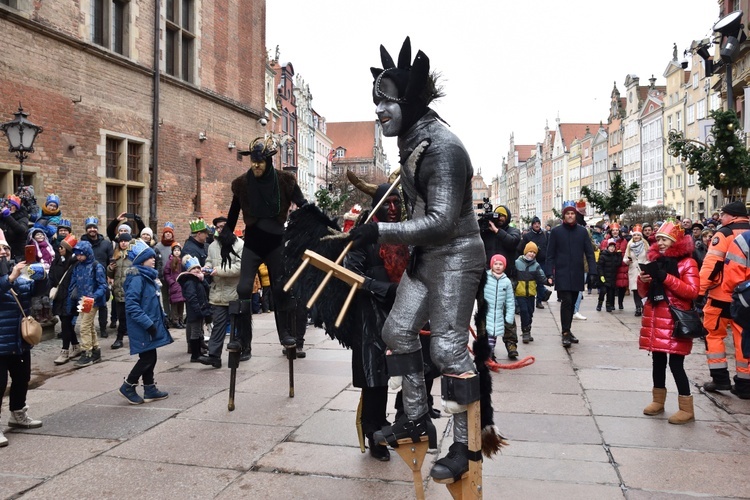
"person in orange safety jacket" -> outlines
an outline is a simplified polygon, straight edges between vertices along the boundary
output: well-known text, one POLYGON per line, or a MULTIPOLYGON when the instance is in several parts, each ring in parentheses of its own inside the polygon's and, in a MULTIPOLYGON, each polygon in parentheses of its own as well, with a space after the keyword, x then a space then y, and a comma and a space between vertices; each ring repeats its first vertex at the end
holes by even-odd
POLYGON ((707 296, 707 302, 703 309, 704 315, 703 323, 708 333, 706 337, 706 355, 712 381, 703 384, 705 391, 713 392, 732 389, 729 373, 724 340, 727 336, 727 327, 730 323, 734 342, 737 376, 734 381, 740 380, 741 388, 750 383, 750 372, 747 359, 743 356, 740 348, 741 342, 741 328, 731 317, 730 310, 732 290, 723 285, 725 278, 725 263, 727 253, 735 239, 742 233, 750 229, 747 210, 743 202, 736 201, 727 204, 722 208, 720 218, 722 226, 714 235, 700 271, 700 296, 707 296))
MULTIPOLYGON (((731 295, 736 286, 745 281, 750 280, 750 231, 745 231, 736 237, 727 251, 724 268, 724 279, 721 286, 723 290, 731 295)), ((748 367, 747 351, 743 352, 742 345, 742 335, 746 343, 750 334, 747 323, 740 317, 736 318, 744 325, 735 331, 733 325, 733 334, 735 345, 736 369, 737 373, 734 378, 735 386, 730 390, 741 399, 750 399, 750 375, 748 367)))

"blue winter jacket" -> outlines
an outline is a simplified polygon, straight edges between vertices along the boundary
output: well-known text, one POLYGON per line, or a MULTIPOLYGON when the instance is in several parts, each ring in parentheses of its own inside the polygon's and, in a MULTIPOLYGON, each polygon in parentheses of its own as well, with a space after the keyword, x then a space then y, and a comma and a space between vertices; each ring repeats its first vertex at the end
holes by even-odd
POLYGON ((28 315, 31 297, 33 292, 34 282, 23 278, 18 278, 12 286, 7 275, 2 275, 0 279, 0 356, 18 355, 32 347, 23 340, 20 331, 20 326, 22 317, 21 312, 9 289, 14 288, 24 309, 28 315))
POLYGON ((90 297, 94 298, 94 307, 100 308, 106 305, 106 296, 108 288, 105 268, 95 258, 93 249, 88 242, 83 241, 78 243, 77 247, 81 249, 82 253, 86 256, 86 260, 77 264, 73 269, 68 288, 68 296, 66 306, 66 310, 71 314, 75 314, 77 304, 82 297, 90 297))
POLYGON ((165 324, 165 316, 161 306, 161 292, 160 287, 156 282, 158 272, 153 268, 138 265, 134 265, 128 270, 124 285, 126 318, 131 356, 170 344, 173 340, 165 324), (156 332, 152 337, 147 330, 152 325, 156 327, 156 332))
POLYGON ((504 333, 505 322, 510 323, 515 322, 515 297, 512 282, 504 273, 499 279, 489 270, 487 270, 487 280, 484 289, 484 297, 488 306, 486 324, 487 335, 502 337, 504 333))

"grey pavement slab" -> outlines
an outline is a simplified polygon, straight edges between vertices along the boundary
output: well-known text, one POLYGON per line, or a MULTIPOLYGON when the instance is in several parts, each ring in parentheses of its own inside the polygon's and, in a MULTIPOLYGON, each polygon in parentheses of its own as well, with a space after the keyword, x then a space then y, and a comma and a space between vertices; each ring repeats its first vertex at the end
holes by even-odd
POLYGON ((578 376, 582 385, 586 390, 595 389, 612 390, 635 391, 650 391, 653 387, 652 375, 650 370, 624 368, 626 369, 603 369, 583 368, 578 370, 578 376))
POLYGON ((750 437, 746 431, 737 425, 729 423, 712 421, 705 422, 697 421, 682 425, 671 425, 662 416, 648 417, 644 415, 643 418, 597 417, 596 421, 604 437, 605 442, 611 446, 622 446, 675 449, 695 451, 705 451, 735 453, 746 453, 750 444, 750 437))
POLYGON ((502 433, 511 441, 518 440, 544 443, 597 444, 602 443, 602 439, 594 421, 590 417, 582 416, 558 415, 543 415, 520 413, 512 413, 496 412, 494 420, 496 425, 500 428, 502 433))
POLYGON ((537 458, 564 460, 573 460, 581 462, 596 462, 605 463, 609 462, 609 458, 603 445, 599 444, 593 444, 587 445, 583 444, 557 443, 546 442, 542 444, 534 441, 530 441, 514 440, 509 445, 502 448, 501 456, 537 458))
POLYGON ((569 481, 580 483, 607 484, 615 486, 619 485, 619 479, 615 470, 609 463, 599 462, 585 462, 569 459, 556 459, 512 456, 502 455, 490 461, 486 461, 483 466, 483 475, 502 477, 511 481, 517 478, 536 480, 569 481))
POLYGON ((255 461, 284 439, 292 431, 291 427, 267 426, 248 424, 237 425, 223 422, 213 422, 209 425, 201 421, 185 419, 171 419, 131 439, 106 454, 109 456, 162 463, 189 465, 247 471, 252 467, 255 461))
POLYGON ((0 497, 5 498, 18 498, 20 494, 37 486, 42 483, 43 483, 44 479, 25 476, 11 475, 0 473, 0 497))
MULTIPOLYGON (((48 390, 40 388, 38 389, 30 390, 27 395, 27 404, 29 407, 29 415, 38 419, 59 411, 84 402, 101 395, 99 391, 93 392, 73 390, 48 390)), ((3 414, 7 415, 9 401, 6 397, 3 401, 3 414)))
POLYGON ((611 451, 625 484, 630 488, 666 493, 700 495, 715 497, 747 498, 749 494, 747 475, 738 475, 738 471, 747 469, 750 463, 746 447, 744 451, 732 454, 727 452, 713 453, 702 451, 695 452, 679 450, 652 450, 612 447, 611 451))
POLYGON ((368 480, 323 476, 313 476, 261 471, 252 471, 243 474, 216 497, 217 500, 227 500, 239 498, 260 498, 323 500, 346 500, 358 498, 410 498, 414 496, 412 484, 401 481, 387 482, 379 479, 368 480))
POLYGON ((123 440, 136 436, 148 429, 172 417, 179 410, 150 407, 148 403, 137 406, 129 405, 125 399, 121 397, 122 401, 117 405, 91 405, 83 403, 60 411, 45 418, 43 428, 15 431, 25 433, 49 435, 123 440))
POLYGON ((493 388, 501 392, 516 393, 518 397, 524 397, 520 394, 532 393, 553 394, 578 394, 582 393, 581 386, 576 376, 570 375, 559 375, 551 377, 550 376, 527 374, 521 368, 511 375, 506 375, 503 371, 498 375, 493 374, 493 388))
POLYGON ((170 500, 175 499, 197 499, 214 498, 239 476, 240 472, 222 468, 187 466, 102 456, 83 463, 51 479, 23 496, 24 499, 78 498, 103 499, 141 498, 170 500))
MULTIPOLYGON (((295 394, 307 394, 331 398, 336 395, 350 385, 351 379, 350 374, 325 375, 305 374, 297 374, 295 364, 295 394)), ((241 383, 237 384, 237 392, 242 392, 264 394, 288 394, 289 382, 288 371, 267 371, 255 375, 241 383)), ((238 400, 243 396, 237 395, 238 400)))
POLYGON ((580 475, 575 473, 564 481, 556 481, 547 478, 535 479, 527 479, 523 477, 515 477, 511 478, 496 476, 485 476, 482 481, 486 494, 484 498, 509 499, 564 499, 587 500, 623 500, 623 495, 619 485, 591 484, 586 484, 576 481, 580 475))
MULTIPOLYGON (((591 406, 592 414, 599 416, 615 416, 639 418, 644 417, 642 409, 652 401, 652 391, 627 391, 587 390, 586 396, 591 406)), ((694 404, 697 420, 702 421, 716 420, 733 423, 737 422, 737 418, 721 410, 708 400, 694 394, 694 404)), ((678 410, 677 393, 673 383, 667 380, 668 392, 664 414, 652 418, 667 418, 678 410)))
MULTIPOLYGON (((157 382, 160 389, 170 393, 167 399, 147 403, 149 408, 184 410, 190 408, 222 391, 226 391, 226 388, 222 388, 209 386, 176 386, 166 383, 162 383, 163 376, 160 376, 157 382)), ((87 400, 86 404, 92 405, 117 406, 122 406, 126 401, 120 394, 118 389, 87 400)), ((143 388, 139 387, 135 390, 143 397, 143 388)))
POLYGON ((235 410, 230 412, 227 408, 228 396, 228 390, 210 398, 180 413, 176 418, 217 422, 246 423, 260 425, 295 427, 299 426, 328 402, 327 398, 303 394, 290 398, 285 394, 242 394, 242 398, 235 397, 235 410))
POLYGON ((46 480, 96 456, 119 444, 118 440, 102 439, 74 438, 32 434, 13 431, 5 433, 10 444, 0 452, 0 475, 24 477, 46 480))
MULTIPOLYGON (((387 462, 382 462, 372 459, 367 452, 362 454, 358 447, 346 447, 329 445, 286 442, 280 444, 258 461, 258 466, 265 470, 275 470, 286 473, 308 474, 348 478, 355 478, 388 481, 402 481, 411 484, 412 478, 411 471, 395 452, 391 452, 391 460, 387 462)), ((422 477, 427 478, 432 464, 436 458, 435 453, 427 453, 422 470, 422 477)))
POLYGON ((342 410, 351 411, 352 409, 356 410, 360 400, 360 389, 353 388, 349 390, 345 390, 341 392, 333 398, 329 400, 325 407, 332 410, 342 410))
POLYGON ((553 414, 564 415, 583 415, 588 416, 590 412, 581 394, 547 394, 539 392, 509 392, 503 391, 493 395, 494 410, 509 413, 553 414))

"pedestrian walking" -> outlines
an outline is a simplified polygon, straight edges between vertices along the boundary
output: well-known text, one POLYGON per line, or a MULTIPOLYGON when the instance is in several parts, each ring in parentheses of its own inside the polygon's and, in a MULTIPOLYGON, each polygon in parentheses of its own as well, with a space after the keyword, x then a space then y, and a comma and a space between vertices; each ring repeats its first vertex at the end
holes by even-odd
POLYGON ((547 256, 554 273, 555 288, 561 301, 560 311, 563 347, 569 348, 573 342, 578 344, 578 340, 572 332, 571 327, 574 311, 574 303, 577 299, 579 292, 583 291, 586 278, 584 263, 584 257, 588 265, 588 273, 595 275, 596 265, 593 248, 589 234, 585 227, 578 225, 576 217, 577 212, 575 202, 567 201, 562 206, 563 223, 554 228, 550 233, 547 256))
POLYGON ((160 302, 160 286, 157 280, 158 273, 155 268, 156 254, 148 244, 139 240, 127 253, 133 265, 128 272, 124 286, 126 295, 126 314, 131 355, 138 354, 139 359, 120 387, 119 392, 131 404, 140 404, 168 398, 168 393, 157 388, 154 378, 154 371, 157 361, 157 348, 170 344, 173 340, 165 324, 165 318, 160 302), (143 382, 144 389, 142 398, 136 390, 139 380, 143 382))
MULTIPOLYGON (((492 359, 497 360, 494 352, 498 337, 503 338, 505 334, 505 325, 514 320, 515 312, 515 297, 512 283, 505 273, 506 263, 505 257, 499 253, 490 258, 490 269, 486 271, 486 280, 483 290, 484 299, 487 305, 486 318, 486 329, 492 354, 492 359)), ((508 351, 509 358, 512 352, 508 351)), ((529 341, 534 340, 530 336, 529 341)))
MULTIPOLYGON (((540 264, 536 261, 536 257, 538 248, 534 242, 528 242, 523 250, 523 254, 517 258, 514 264, 517 272, 517 283, 515 289, 515 299, 520 310, 522 337, 522 342, 526 344, 534 340, 531 334, 532 325, 535 306, 535 302, 537 295, 537 288, 543 288, 545 284, 548 280, 540 264)), ((516 355, 508 357, 514 358, 517 357, 517 350, 516 355)))

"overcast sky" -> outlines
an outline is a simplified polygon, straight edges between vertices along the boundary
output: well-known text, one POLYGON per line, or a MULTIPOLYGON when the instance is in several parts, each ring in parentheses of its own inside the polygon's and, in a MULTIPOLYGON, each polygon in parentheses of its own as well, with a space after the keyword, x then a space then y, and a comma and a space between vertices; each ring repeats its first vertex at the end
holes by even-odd
MULTIPOLYGON (((659 86, 665 84, 663 73, 672 57, 673 43, 677 43, 679 60, 692 41, 708 37, 719 16, 717 0, 551 0, 496 2, 473 0, 383 0, 374 3, 349 0, 267 0, 267 48, 272 55, 278 44, 281 62, 290 62, 310 87, 314 109, 329 121, 365 121, 375 118, 371 92, 372 78, 369 67, 380 67, 379 46, 383 43, 395 61, 405 36, 411 36, 412 58, 420 48, 430 59, 432 69, 441 73, 446 96, 433 105, 467 147, 476 173, 480 169, 486 180, 498 174, 502 160, 508 153, 510 135, 514 132, 516 144, 534 144, 543 140, 545 122, 553 128, 558 114, 562 122, 588 123, 606 122, 613 82, 624 96, 625 75, 636 74, 645 85, 653 73, 659 86)), ((385 138, 386 150, 392 166, 398 162, 395 138, 385 138)))

